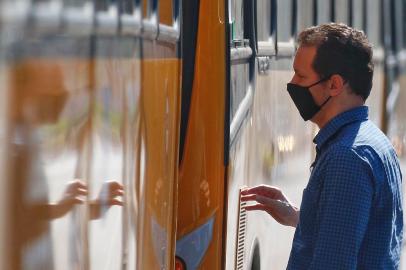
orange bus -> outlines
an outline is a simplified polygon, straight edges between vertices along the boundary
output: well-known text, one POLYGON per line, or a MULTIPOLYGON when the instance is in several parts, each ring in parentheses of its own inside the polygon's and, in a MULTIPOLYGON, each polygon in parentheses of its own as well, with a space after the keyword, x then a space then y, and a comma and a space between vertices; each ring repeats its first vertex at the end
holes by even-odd
POLYGON ((141 269, 285 269, 295 230, 281 226, 263 212, 245 212, 239 191, 246 186, 265 184, 280 186, 298 206, 309 175, 309 167, 315 155, 311 142, 317 130, 314 125, 302 122, 286 91, 286 84, 291 78, 296 34, 305 27, 331 21, 343 22, 365 31, 374 45, 375 76, 373 90, 368 102, 372 120, 386 132, 395 144, 404 169, 405 132, 403 103, 405 83, 405 3, 400 0, 350 0, 255 0, 2 0, 0 4, 0 77, 4 91, 0 91, 0 170, 5 181, 0 181, 0 259, 0 269, 141 269))

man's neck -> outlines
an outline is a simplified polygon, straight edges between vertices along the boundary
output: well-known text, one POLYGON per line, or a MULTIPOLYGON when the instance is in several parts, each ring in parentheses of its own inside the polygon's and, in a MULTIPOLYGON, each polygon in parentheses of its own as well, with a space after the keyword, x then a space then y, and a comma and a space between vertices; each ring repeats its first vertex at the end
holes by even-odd
POLYGON ((347 100, 346 101, 345 103, 334 102, 323 108, 322 109, 319 113, 317 113, 311 121, 313 122, 321 129, 335 117, 340 114, 347 111, 360 106, 363 106, 365 102, 364 102, 362 98, 357 98, 353 99, 347 100))

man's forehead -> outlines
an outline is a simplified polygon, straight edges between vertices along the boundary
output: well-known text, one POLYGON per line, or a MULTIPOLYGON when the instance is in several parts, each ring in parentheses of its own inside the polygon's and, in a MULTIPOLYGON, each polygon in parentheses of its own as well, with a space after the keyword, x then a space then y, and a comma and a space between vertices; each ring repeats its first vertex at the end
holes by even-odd
POLYGON ((297 51, 295 57, 293 65, 294 70, 297 71, 303 71, 309 68, 312 68, 312 63, 317 51, 317 48, 313 46, 300 46, 297 51))

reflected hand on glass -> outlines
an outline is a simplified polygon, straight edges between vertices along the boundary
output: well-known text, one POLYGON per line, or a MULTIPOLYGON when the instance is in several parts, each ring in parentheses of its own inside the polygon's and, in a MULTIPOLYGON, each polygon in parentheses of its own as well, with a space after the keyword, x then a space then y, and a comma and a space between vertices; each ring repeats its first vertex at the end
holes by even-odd
POLYGON ((67 185, 61 199, 55 204, 50 205, 51 209, 50 213, 51 213, 50 219, 54 219, 59 218, 63 216, 69 212, 74 206, 79 204, 83 204, 88 193, 87 187, 85 183, 79 179, 75 179, 67 184, 67 185))
POLYGON ((97 219, 101 217, 110 207, 115 205, 119 206, 123 206, 123 201, 118 197, 122 197, 124 194, 124 190, 123 186, 118 181, 112 180, 104 183, 97 199, 90 202, 90 215, 91 219, 97 219))
POLYGON ((255 204, 246 206, 245 209, 248 211, 257 210, 261 210, 266 212, 272 216, 276 221, 283 225, 289 226, 296 227, 299 219, 299 215, 300 211, 298 207, 294 206, 279 188, 271 186, 265 185, 261 185, 254 187, 245 189, 241 193, 242 197, 241 198, 242 201, 252 202, 256 202, 255 204))

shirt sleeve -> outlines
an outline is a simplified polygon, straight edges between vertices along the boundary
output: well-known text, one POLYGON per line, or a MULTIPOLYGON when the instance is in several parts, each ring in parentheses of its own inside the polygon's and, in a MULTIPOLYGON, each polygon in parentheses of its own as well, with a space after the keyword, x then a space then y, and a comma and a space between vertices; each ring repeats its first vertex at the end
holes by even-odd
POLYGON ((373 178, 371 169, 368 163, 359 156, 353 149, 341 147, 335 149, 328 157, 325 164, 325 176, 323 182, 319 200, 317 217, 319 226, 313 256, 311 264, 309 269, 328 269, 332 270, 337 269, 356 269, 357 265, 357 259, 362 242, 367 228, 373 197, 373 178))

